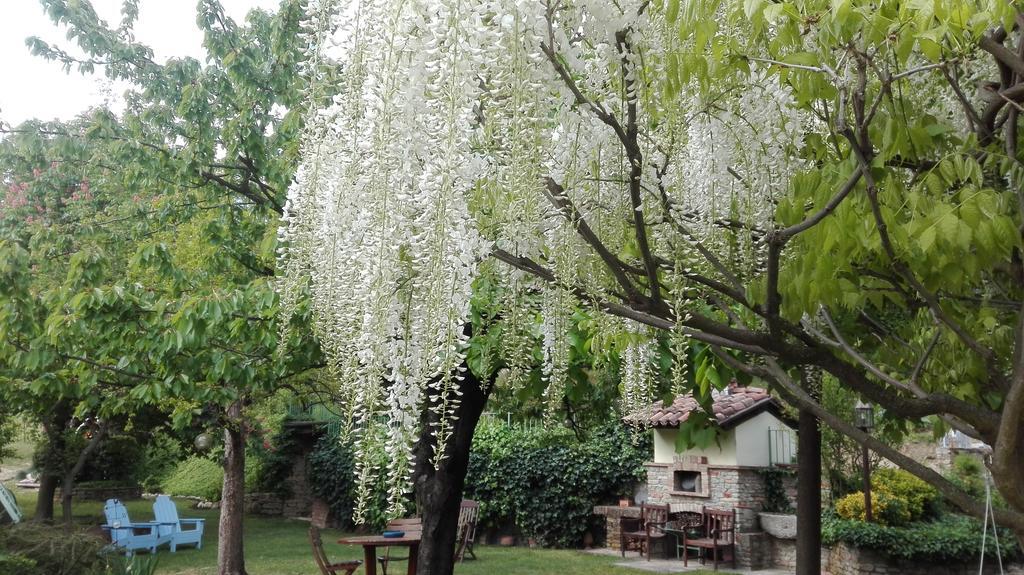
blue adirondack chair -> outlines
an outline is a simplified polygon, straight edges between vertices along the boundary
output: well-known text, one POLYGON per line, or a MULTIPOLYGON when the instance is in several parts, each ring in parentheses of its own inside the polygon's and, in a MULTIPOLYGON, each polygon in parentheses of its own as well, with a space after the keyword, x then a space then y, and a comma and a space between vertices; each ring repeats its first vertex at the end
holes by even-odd
POLYGON ((22 518, 22 513, 12 493, 2 484, 0 484, 0 511, 3 511, 10 519, 11 523, 19 523, 22 518))
POLYGON ((160 523, 159 531, 161 535, 167 535, 171 536, 170 548, 172 553, 176 551, 178 545, 187 544, 195 544, 197 549, 201 549, 205 520, 201 518, 183 519, 179 518, 175 503, 167 495, 159 495, 153 505, 155 520, 160 523), (192 527, 188 529, 181 528, 183 524, 192 527))
POLYGON ((159 546, 172 540, 170 535, 163 535, 159 532, 160 522, 131 522, 124 504, 117 499, 108 499, 104 508, 107 523, 100 527, 110 532, 113 546, 123 549, 129 556, 136 550, 145 549, 152 553, 156 553, 159 546))

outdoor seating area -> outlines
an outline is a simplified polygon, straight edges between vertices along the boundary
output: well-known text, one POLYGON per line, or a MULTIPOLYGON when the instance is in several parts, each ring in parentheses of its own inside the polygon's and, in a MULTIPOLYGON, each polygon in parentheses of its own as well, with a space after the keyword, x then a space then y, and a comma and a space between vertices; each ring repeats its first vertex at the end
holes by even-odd
POLYGON ((620 555, 625 558, 627 551, 635 550, 649 562, 655 555, 655 546, 661 549, 660 557, 674 557, 683 561, 683 565, 687 566, 692 551, 702 566, 709 562, 717 572, 719 562, 730 561, 731 567, 736 568, 736 510, 722 510, 703 507, 699 513, 688 511, 670 512, 670 505, 641 504, 639 517, 620 517, 620 555))
POLYGON ((127 509, 121 501, 116 499, 107 500, 104 506, 106 523, 100 526, 109 534, 112 546, 123 551, 128 555, 139 550, 145 550, 155 554, 163 544, 168 544, 171 553, 175 553, 180 545, 195 545, 196 549, 201 549, 205 520, 201 518, 180 519, 175 503, 165 495, 159 495, 152 505, 154 521, 134 522, 129 518, 127 509))
MULTIPOLYGON (((353 572, 362 564, 366 575, 376 575, 378 564, 382 575, 388 575, 389 569, 395 574, 395 563, 405 566, 406 575, 415 575, 417 568, 417 555, 423 531, 422 519, 418 517, 391 519, 382 534, 344 537, 337 542, 343 545, 359 546, 363 548, 364 560, 359 562, 329 563, 316 527, 311 527, 310 536, 316 561, 323 575, 334 575, 353 572)), ((460 505, 460 512, 457 520, 456 545, 453 553, 455 562, 462 562, 467 554, 476 559, 473 548, 479 512, 479 502, 464 499, 460 505)))

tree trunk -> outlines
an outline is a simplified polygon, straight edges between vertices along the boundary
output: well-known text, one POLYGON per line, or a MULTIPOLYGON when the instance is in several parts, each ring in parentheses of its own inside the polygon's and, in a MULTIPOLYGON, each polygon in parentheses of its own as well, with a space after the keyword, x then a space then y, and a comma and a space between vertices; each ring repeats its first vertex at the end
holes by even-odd
POLYGON ((218 537, 218 575, 246 575, 244 560, 243 534, 245 449, 245 430, 242 418, 242 407, 241 400, 237 400, 228 407, 225 434, 224 471, 218 537))
POLYGON ((103 422, 90 439, 86 446, 79 454, 73 467, 65 473, 61 486, 62 496, 62 509, 63 521, 66 528, 70 529, 72 522, 72 496, 75 479, 82 470, 89 458, 101 444, 108 428, 108 422, 103 422))
POLYGON ((39 477, 39 484, 38 497, 36 505, 34 521, 43 522, 52 522, 54 515, 54 500, 59 478, 55 475, 47 472, 42 472, 39 477))
POLYGON ((458 419, 453 422, 454 428, 446 450, 446 457, 437 470, 430 463, 433 446, 430 423, 437 421, 437 413, 427 408, 421 418, 422 429, 421 437, 416 449, 416 466, 414 472, 414 481, 417 503, 423 522, 422 539, 418 555, 418 575, 449 575, 453 573, 457 531, 457 524, 474 431, 488 399, 489 391, 479 379, 467 369, 461 385, 461 402, 456 412, 458 419))
POLYGON ((797 516, 796 575, 821 575, 821 437, 818 419, 810 411, 800 410, 798 432, 797 516))
POLYGON ((41 460, 39 480, 40 486, 36 507, 34 521, 43 522, 52 522, 54 518, 54 502, 56 491, 61 479, 58 471, 54 465, 54 461, 63 461, 65 447, 64 432, 71 418, 71 408, 68 400, 60 400, 54 405, 52 410, 41 418, 41 424, 47 439, 45 447, 49 452, 40 454, 37 450, 37 463, 41 460))

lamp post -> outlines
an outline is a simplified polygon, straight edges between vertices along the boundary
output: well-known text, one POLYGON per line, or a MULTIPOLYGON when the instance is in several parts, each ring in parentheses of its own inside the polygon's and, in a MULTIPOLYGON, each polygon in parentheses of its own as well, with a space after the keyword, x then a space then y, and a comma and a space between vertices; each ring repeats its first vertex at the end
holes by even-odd
MULTIPOLYGON (((873 520, 871 498, 869 450, 866 444, 862 445, 863 461, 863 486, 865 513, 865 521, 870 522, 873 520)), ((855 420, 855 426, 869 435, 874 426, 874 412, 871 406, 859 400, 854 410, 855 420)))

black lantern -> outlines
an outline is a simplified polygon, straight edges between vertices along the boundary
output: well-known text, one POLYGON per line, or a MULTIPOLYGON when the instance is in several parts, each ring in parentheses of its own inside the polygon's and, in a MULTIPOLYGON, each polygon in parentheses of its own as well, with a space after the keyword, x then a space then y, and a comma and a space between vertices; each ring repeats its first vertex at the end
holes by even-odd
MULTIPOLYGON (((865 515, 865 520, 870 523, 873 519, 871 495, 869 450, 867 444, 862 443, 863 488, 865 515)), ((870 433, 874 426, 874 412, 871 406, 859 400, 854 409, 855 426, 866 433, 870 433)))
POLYGON ((861 401, 858 402, 854 409, 855 426, 865 432, 870 433, 874 426, 874 411, 872 406, 861 401))

